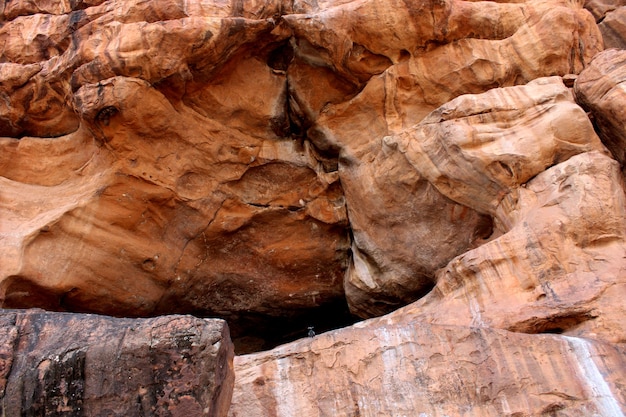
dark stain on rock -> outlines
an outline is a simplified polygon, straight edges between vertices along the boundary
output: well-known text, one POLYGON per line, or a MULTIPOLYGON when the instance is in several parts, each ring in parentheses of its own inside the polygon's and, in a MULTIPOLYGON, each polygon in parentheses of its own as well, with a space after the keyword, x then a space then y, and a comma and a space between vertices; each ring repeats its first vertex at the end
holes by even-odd
POLYGON ((119 113, 119 111, 116 107, 112 106, 107 106, 100 110, 97 114, 95 118, 97 123, 102 124, 100 125, 108 126, 110 122, 110 119, 119 113))
POLYGON ((52 356, 41 361, 38 366, 31 369, 30 376, 24 379, 22 402, 22 416, 76 417, 83 416, 83 399, 85 383, 85 351, 75 350, 66 352, 59 356, 52 356))
POLYGON ((70 13, 68 25, 71 32, 74 32, 84 26, 88 21, 87 13, 83 10, 79 10, 70 13))

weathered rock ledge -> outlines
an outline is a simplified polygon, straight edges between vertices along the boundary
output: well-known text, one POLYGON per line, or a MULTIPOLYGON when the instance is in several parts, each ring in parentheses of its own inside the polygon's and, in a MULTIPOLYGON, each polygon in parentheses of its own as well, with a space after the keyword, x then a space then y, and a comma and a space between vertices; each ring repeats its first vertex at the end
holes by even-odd
POLYGON ((510 416, 576 415, 585 416, 622 416, 626 404, 623 387, 626 352, 623 345, 616 346, 588 339, 557 335, 530 335, 482 327, 456 326, 432 324, 416 320, 397 320, 393 313, 388 317, 369 320, 351 327, 303 340, 266 352, 235 357, 236 384, 229 416, 290 416, 295 412, 302 417, 323 416, 510 416))
POLYGON ((0 385, 5 415, 54 415, 377 416, 386 415, 622 416, 626 411, 626 304, 626 127, 624 2, 552 0, 548 1, 376 0, 302 1, 90 0, 13 0, 0 3, 0 308, 39 308, 57 312, 6 310, 0 315, 0 385), (319 335, 266 350, 304 336, 311 325, 319 335), (239 353, 267 350, 233 359, 231 336, 239 353), (228 325, 187 315, 224 318, 228 325))

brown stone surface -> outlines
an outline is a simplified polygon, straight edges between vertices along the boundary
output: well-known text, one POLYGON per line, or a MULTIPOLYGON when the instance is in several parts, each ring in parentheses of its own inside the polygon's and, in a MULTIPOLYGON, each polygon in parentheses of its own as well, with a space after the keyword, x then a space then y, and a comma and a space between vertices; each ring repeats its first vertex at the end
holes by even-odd
POLYGON ((0 413, 4 416, 177 416, 225 416, 231 400, 234 379, 233 364, 233 346, 228 334, 228 327, 224 321, 200 319, 188 316, 167 316, 150 319, 122 319, 102 316, 46 312, 35 310, 24 311, 4 310, 0 315, 0 413))
POLYGON ((268 5, 247 3, 251 10, 235 11, 210 3, 107 3, 69 14, 20 16, 5 23, 0 32, 4 47, 1 73, 5 100, 0 105, 0 131, 12 137, 31 135, 55 138, 46 140, 30 136, 0 139, 3 150, 0 161, 3 196, 0 240, 7 259, 0 263, 2 300, 5 307, 37 307, 135 316, 179 312, 235 317, 246 315, 292 317, 307 309, 330 305, 333 311, 343 309, 343 276, 346 270, 349 245, 344 199, 335 169, 307 143, 289 138, 286 73, 266 65, 272 52, 285 37, 272 19, 273 11, 268 5), (31 43, 31 39, 56 46, 53 53, 31 43), (82 19, 68 30, 66 19, 82 19))
MULTIPOLYGON (((427 292, 434 285, 434 272, 455 256, 478 244, 490 231, 490 220, 445 198, 395 154, 382 147, 381 137, 397 132, 418 122, 436 107, 461 94, 485 91, 494 87, 524 83, 542 75, 565 74, 579 71, 601 47, 600 35, 585 11, 567 7, 565 3, 530 2, 522 4, 491 4, 485 8, 472 3, 433 6, 444 23, 430 21, 420 26, 412 36, 399 36, 397 49, 384 52, 394 64, 379 75, 373 77, 353 100, 325 108, 309 132, 309 137, 320 148, 339 149, 339 176, 345 192, 350 223, 353 232, 352 259, 345 285, 348 302, 352 311, 362 317, 379 315, 427 292), (463 30, 453 10, 457 7, 463 11, 463 19, 484 28, 461 40, 454 40, 463 30), (505 27, 489 24, 497 16, 505 27), (586 46, 581 49, 575 45, 579 41, 586 46), (439 28, 448 24, 449 30, 439 28)), ((356 36, 343 24, 328 28, 333 38, 356 36)), ((382 54, 384 48, 367 44, 368 49, 382 54)), ((334 42, 335 48, 347 42, 334 42)), ((330 54, 349 53, 338 50, 330 54)))
POLYGON ((623 165, 626 161, 626 50, 617 50, 613 49, 604 51, 596 56, 588 68, 583 71, 577 79, 574 88, 578 102, 593 115, 598 130, 603 141, 618 161, 623 165))
POLYGON ((335 416, 490 416, 621 416, 626 408, 624 348, 585 339, 558 335, 529 335, 479 327, 434 325, 418 321, 398 321, 391 318, 369 320, 354 326, 296 342, 271 351, 235 358, 236 385, 229 417, 263 416, 335 416))
POLYGON ((598 26, 603 36, 605 48, 609 49, 612 48, 626 49, 626 6, 623 6, 609 13, 598 26))
POLYGON ((491 231, 491 219, 446 198, 398 155, 382 149, 380 138, 422 119, 434 107, 458 95, 531 80, 540 75, 577 73, 600 47, 599 32, 584 10, 565 1, 516 3, 420 2, 412 6, 376 1, 285 5, 259 2, 223 5, 209 2, 121 2, 53 4, 19 1, 4 6, 0 40, 2 45, 0 123, 3 200, 0 237, 6 258, 0 266, 2 302, 6 307, 38 307, 129 315, 193 312, 228 317, 244 325, 255 315, 290 318, 321 306, 339 312, 346 292, 351 311, 365 317, 385 313, 426 293, 434 283, 434 273, 454 257, 479 244, 491 231), (442 68, 436 72, 419 70, 435 66, 442 68), (395 28, 409 17, 412 24, 395 28), (366 11, 372 20, 358 17, 366 11))
MULTIPOLYGON (((74 1, 14 0, 0 3, 0 306, 136 317, 180 313, 226 318, 239 352, 266 349, 302 336, 311 325, 318 333, 403 307, 387 316, 238 360, 232 416, 624 415, 625 394, 626 198, 619 163, 624 163, 623 51, 605 49, 609 29, 617 33, 623 3, 603 1, 324 0, 320 1, 81 0, 74 1)), ((154 337, 175 346, 179 329, 206 322, 188 317, 153 319, 151 331, 105 335, 132 319, 95 318, 76 350, 67 334, 84 316, 59 315, 63 328, 50 337, 45 313, 11 314, 0 334, 11 348, 0 352, 0 370, 11 372, 0 386, 5 395, 22 395, 10 378, 28 347, 12 350, 12 342, 33 340, 39 355, 61 360, 56 368, 23 368, 37 375, 8 415, 19 415, 34 407, 57 407, 54 412, 78 413, 90 396, 68 405, 67 389, 83 389, 91 378, 75 367, 93 348, 123 339, 144 355, 154 337), (20 333, 30 319, 46 332, 20 333), (64 396, 58 401, 45 398, 57 388, 64 396)), ((123 380, 111 388, 155 404, 160 396, 123 380)), ((196 415, 205 408, 185 391, 172 415, 196 415)), ((121 379, 130 370, 114 357, 110 361, 121 379)), ((167 387, 182 381, 161 373, 154 378, 167 387)), ((187 352, 185 344, 167 350, 167 358, 187 352)), ((142 361, 136 372, 153 369, 142 361)), ((228 406, 226 399, 218 407, 222 416, 228 406)))
MULTIPOLYGON (((383 139, 383 145, 404 155, 414 168, 443 194, 457 202, 480 212, 494 215, 505 196, 548 168, 582 152, 605 150, 583 109, 576 104, 570 91, 563 83, 560 77, 536 79, 523 86, 494 89, 480 95, 464 95, 441 106, 417 124, 395 136, 388 136, 383 139)), ((500 224, 506 221, 496 217, 500 224)))
POLYGON ((623 321, 626 311, 620 299, 626 294, 626 248, 624 236, 626 229, 626 201, 621 183, 619 164, 599 152, 578 155, 539 174, 523 187, 507 195, 499 205, 497 215, 505 229, 503 234, 487 243, 456 258, 438 273, 437 285, 430 293, 402 311, 419 320, 435 323, 498 328, 527 333, 555 332, 619 343, 626 343, 626 327, 623 321))
POLYGON ((606 15, 613 11, 622 6, 626 6, 626 0, 584 0, 584 7, 591 12, 597 21, 601 21, 606 15))

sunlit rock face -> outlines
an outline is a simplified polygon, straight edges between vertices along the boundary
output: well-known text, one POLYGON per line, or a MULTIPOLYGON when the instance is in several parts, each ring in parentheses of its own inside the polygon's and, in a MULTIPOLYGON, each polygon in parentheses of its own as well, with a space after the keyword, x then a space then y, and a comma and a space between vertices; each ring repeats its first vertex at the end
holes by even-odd
POLYGON ((572 93, 558 77, 539 78, 523 86, 494 89, 479 95, 464 95, 441 106, 416 125, 383 139, 383 146, 402 155, 419 174, 449 199, 494 217, 494 232, 487 242, 455 258, 436 273, 436 287, 418 301, 385 316, 277 348, 272 351, 238 357, 235 361, 237 381, 229 416, 255 415, 288 416, 295 411, 304 416, 449 415, 623 415, 626 404, 623 384, 625 380, 624 345, 626 338, 623 297, 626 293, 626 203, 620 167, 600 141, 583 109, 576 105, 572 93))
POLYGON ((510 332, 484 327, 450 326, 390 319, 372 319, 349 328, 296 342, 274 350, 235 358, 236 383, 229 417, 298 415, 308 417, 329 415, 342 417, 391 415, 408 416, 456 416, 460 415, 501 416, 585 415, 622 416, 624 409, 624 348, 588 339, 546 334, 532 335, 510 332))
POLYGON ((239 5, 166 1, 77 3, 9 2, 3 9, 0 124, 3 201, 1 287, 3 305, 124 315, 150 315, 181 311, 232 318, 234 332, 256 317, 299 318, 320 307, 332 315, 371 317, 388 312, 427 293, 435 283, 435 272, 456 256, 480 244, 492 231, 492 218, 444 195, 399 155, 382 147, 382 138, 417 122, 436 106, 461 94, 527 82, 540 75, 578 73, 601 47, 600 35, 588 12, 566 2, 493 3, 431 2, 392 5, 379 1, 318 4, 243 3, 239 5))
POLYGON ((238 353, 263 350, 306 335, 309 326, 319 335, 268 352, 236 358, 231 416, 529 415, 621 415, 625 407, 625 365, 626 199, 624 195, 624 53, 620 46, 622 3, 596 1, 396 1, 392 0, 290 1, 76 1, 14 0, 0 4, 0 306, 136 317, 183 313, 227 319, 238 353), (365 322, 321 335, 324 331, 353 323, 358 318, 365 322))
MULTIPOLYGON (((90 7, 30 14, 31 3, 4 8, 6 19, 0 37, 4 45, 1 71, 4 100, 0 112, 2 143, 2 250, 6 255, 1 264, 3 305, 138 316, 183 312, 225 317, 294 317, 319 306, 347 316, 343 293, 343 279, 347 266, 350 246, 345 201, 334 161, 322 155, 301 136, 291 134, 286 67, 290 62, 289 31, 272 18, 280 8, 262 4, 232 10, 219 4, 159 2, 108 2, 90 7)), ((328 93, 338 101, 353 93, 354 87, 335 81, 339 89, 328 93)))
POLYGON ((574 86, 577 99, 584 108, 590 111, 603 141, 618 161, 623 165, 626 161, 626 127, 624 121, 626 117, 626 50, 609 49, 597 55, 588 67, 581 73, 574 86))

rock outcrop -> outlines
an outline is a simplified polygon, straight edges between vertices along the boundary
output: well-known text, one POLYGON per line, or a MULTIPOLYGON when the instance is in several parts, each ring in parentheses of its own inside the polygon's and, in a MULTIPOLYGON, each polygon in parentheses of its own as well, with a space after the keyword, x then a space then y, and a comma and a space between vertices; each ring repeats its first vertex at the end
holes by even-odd
POLYGON ((599 22, 603 20, 607 15, 623 6, 626 6, 626 0, 584 0, 584 7, 592 13, 595 19, 599 22))
POLYGON ((423 320, 436 323, 503 328, 528 333, 557 331, 622 343, 626 342, 626 327, 621 319, 626 312, 617 300, 626 290, 626 203, 619 164, 608 156, 584 111, 574 103, 572 95, 559 78, 536 79, 524 86, 495 89, 483 94, 462 96, 439 108, 414 127, 394 137, 386 137, 383 142, 402 153, 416 170, 447 197, 481 213, 488 213, 494 217, 495 233, 488 242, 459 256, 437 272, 437 284, 432 292, 410 307, 423 320))
POLYGON ((0 385, 5 415, 64 413, 139 415, 293 416, 468 415, 623 415, 626 410, 626 325, 626 291, 625 100, 626 58, 623 48, 625 2, 577 1, 348 0, 328 1, 71 0, 14 0, 0 3, 0 308, 43 308, 67 313, 7 311, 1 315, 0 385), (319 336, 235 359, 236 382, 228 365, 232 351, 225 324, 171 313, 225 318, 239 354, 266 349, 303 336, 311 326, 319 336), (115 371, 106 382, 97 370, 104 364, 115 371), (88 312, 120 317, 164 316, 150 319, 85 316, 88 312))
POLYGON ((617 50, 611 49, 598 54, 587 68, 578 77, 574 86, 577 99, 585 109, 591 112, 603 141, 615 157, 623 166, 626 162, 626 128, 625 124, 626 116, 626 50, 617 50))
POLYGON ((601 48, 600 34, 587 11, 563 1, 508 4, 427 1, 390 8, 385 1, 324 4, 247 3, 238 7, 196 2, 78 3, 52 7, 18 2, 5 7, 0 39, 3 43, 1 81, 5 98, 0 106, 0 134, 13 138, 2 139, 3 206, 2 245, 10 256, 1 266, 3 303, 6 307, 39 307, 123 315, 147 315, 182 311, 230 318, 236 331, 257 316, 293 318, 320 307, 341 313, 345 296, 352 312, 364 318, 385 313, 424 294, 435 284, 435 271, 491 234, 491 218, 447 199, 398 155, 387 155, 379 139, 417 122, 435 107, 463 93, 527 82, 539 76, 579 72, 601 48), (389 41, 401 20, 413 22, 389 41))
POLYGON ((547 415, 622 416, 626 402, 624 396, 624 349, 600 342, 557 335, 529 335, 485 328, 436 325, 413 321, 398 322, 391 319, 371 319, 365 323, 294 343, 272 351, 235 358, 236 385, 229 417, 260 416, 358 416, 371 417, 383 415, 396 416, 542 416, 547 415))
POLYGON ((626 49, 626 6, 623 6, 608 14, 598 26, 602 34, 606 48, 613 48, 626 49))
MULTIPOLYGON (((600 36, 586 12, 563 3, 530 2, 521 4, 492 4, 485 8, 478 7, 481 3, 459 2, 433 7, 435 17, 442 13, 441 22, 431 23, 432 30, 425 29, 405 38, 397 60, 390 51, 386 56, 395 63, 379 75, 373 76, 360 93, 350 101, 326 108, 309 132, 310 139, 318 148, 339 148, 339 176, 344 189, 353 237, 351 265, 345 280, 346 296, 352 312, 364 318, 379 315, 422 295, 433 286, 435 272, 456 256, 476 245, 491 232, 490 220, 463 205, 456 204, 443 196, 424 178, 418 175, 396 154, 390 154, 382 146, 381 138, 401 131, 418 122, 438 106, 462 94, 483 92, 492 88, 524 83, 545 75, 562 75, 579 72, 601 47, 600 36), (452 11, 458 12, 468 24, 477 27, 470 37, 461 35, 463 26, 454 20, 461 17, 452 11)), ((346 23, 333 30, 343 35, 346 23)))
POLYGON ((226 323, 221 320, 208 320, 187 316, 167 316, 150 319, 124 319, 90 315, 33 311, 24 312, 7 310, 0 313, 0 415, 9 416, 224 416, 230 405, 234 380, 233 363, 233 346, 230 340, 226 323))
MULTIPOLYGON (((17 5, 5 10, 5 17, 18 16, 4 23, 0 35, 3 42, 2 87, 6 98, 0 106, 0 125, 2 145, 2 249, 8 258, 0 265, 2 298, 4 307, 29 307, 137 316, 184 312, 230 318, 237 334, 259 326, 259 317, 290 318, 319 307, 345 316, 342 281, 347 264, 349 245, 345 204, 336 170, 307 143, 289 138, 286 73, 271 58, 285 47, 286 32, 271 19, 276 10, 247 4, 255 10, 224 10, 217 4, 153 2, 108 3, 45 15, 17 12, 17 5)), ((267 326, 257 332, 269 333, 267 326)))
POLYGON ((263 353, 236 358, 237 381, 230 416, 260 415, 289 416, 296 410, 302 416, 459 415, 621 415, 626 407, 624 345, 626 341, 625 310, 621 300, 626 292, 626 201, 619 164, 611 158, 594 132, 591 123, 559 77, 538 79, 523 86, 495 89, 481 95, 465 95, 445 104, 412 128, 383 139, 383 146, 406 157, 415 170, 448 198, 494 218, 494 232, 489 241, 457 257, 437 272, 435 288, 420 300, 389 315, 263 353))
POLYGON ((590 11, 598 23, 599 28, 603 38, 605 48, 626 48, 626 1, 622 0, 586 0, 584 7, 590 11))

